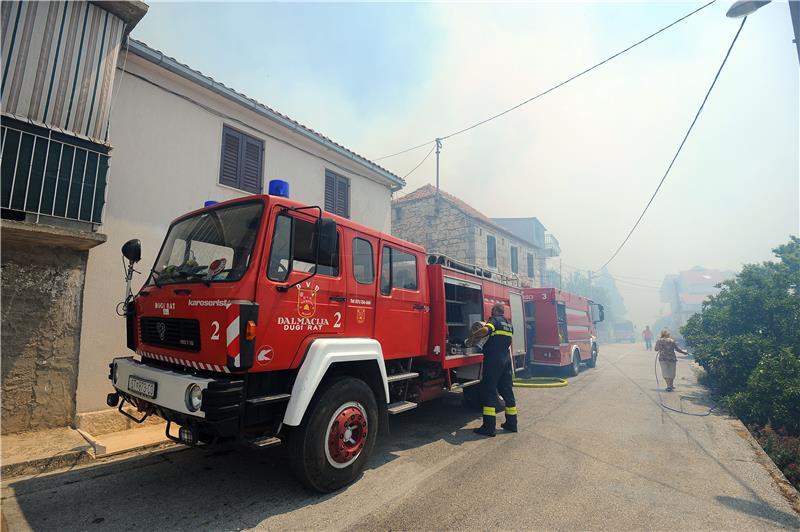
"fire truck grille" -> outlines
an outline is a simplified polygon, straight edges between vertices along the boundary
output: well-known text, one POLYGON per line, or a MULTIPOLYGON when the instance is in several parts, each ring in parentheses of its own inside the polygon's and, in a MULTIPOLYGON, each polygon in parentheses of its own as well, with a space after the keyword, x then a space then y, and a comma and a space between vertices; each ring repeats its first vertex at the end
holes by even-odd
POLYGON ((197 320, 171 318, 164 318, 142 317, 140 321, 141 342, 148 344, 162 346, 188 351, 200 351, 200 337, 199 324, 197 320))

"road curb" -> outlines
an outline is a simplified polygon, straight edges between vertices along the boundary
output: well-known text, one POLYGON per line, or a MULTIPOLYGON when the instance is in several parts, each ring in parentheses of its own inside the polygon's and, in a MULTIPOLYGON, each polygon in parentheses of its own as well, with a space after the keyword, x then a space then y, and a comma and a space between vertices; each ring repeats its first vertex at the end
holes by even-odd
POLYGON ((731 421, 734 426, 735 432, 750 445, 756 456, 756 461, 764 467, 770 475, 778 487, 781 493, 787 500, 795 511, 800 515, 800 493, 788 480, 765 451, 743 423, 738 418, 730 417, 731 421))
POLYGON ((47 473, 66 468, 70 468, 94 462, 99 463, 103 462, 107 459, 119 459, 128 454, 140 454, 144 452, 154 452, 178 446, 172 442, 156 442, 128 449, 123 452, 104 456, 96 457, 90 448, 61 453, 50 457, 40 458, 9 464, 4 464, 0 470, 3 480, 25 476, 47 473))

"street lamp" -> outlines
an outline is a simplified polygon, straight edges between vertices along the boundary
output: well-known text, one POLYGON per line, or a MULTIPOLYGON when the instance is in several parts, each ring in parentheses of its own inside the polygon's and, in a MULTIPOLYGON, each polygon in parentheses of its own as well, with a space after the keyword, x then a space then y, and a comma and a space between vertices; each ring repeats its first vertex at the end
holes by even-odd
POLYGON ((727 17, 732 18, 741 18, 749 15, 770 2, 772 0, 738 0, 730 7, 726 14, 727 17))

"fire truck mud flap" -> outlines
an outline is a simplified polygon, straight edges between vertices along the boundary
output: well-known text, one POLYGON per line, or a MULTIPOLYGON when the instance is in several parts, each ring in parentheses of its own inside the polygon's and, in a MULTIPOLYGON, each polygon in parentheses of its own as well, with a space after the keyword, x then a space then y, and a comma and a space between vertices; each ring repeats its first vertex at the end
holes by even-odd
POLYGON ((384 397, 375 400, 387 400, 389 396, 388 383, 381 345, 377 340, 366 338, 322 338, 314 341, 310 346, 298 373, 284 417, 283 424, 290 426, 299 426, 310 403, 316 391, 330 367, 339 363, 353 362, 374 361, 379 372, 384 392, 384 397))

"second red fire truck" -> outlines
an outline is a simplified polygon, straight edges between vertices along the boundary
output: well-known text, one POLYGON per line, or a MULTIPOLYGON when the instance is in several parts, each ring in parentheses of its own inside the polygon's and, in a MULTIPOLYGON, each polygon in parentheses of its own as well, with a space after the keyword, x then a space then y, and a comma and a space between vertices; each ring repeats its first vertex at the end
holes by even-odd
MULTIPOLYGON (((562 347, 574 336, 579 359, 594 365, 597 352, 589 323, 580 333, 567 324, 565 336, 557 341, 544 333, 549 315, 542 303, 547 302, 562 316, 556 293, 530 291, 506 284, 488 271, 437 256, 428 257, 423 248, 274 193, 215 204, 180 217, 172 223, 145 286, 125 302, 128 346, 137 356, 115 358, 109 366, 114 392, 108 395, 108 404, 139 421, 152 414, 168 420, 167 435, 189 445, 234 439, 258 446, 287 443, 292 468, 299 479, 312 489, 332 492, 357 478, 373 448, 378 432, 386 429, 389 415, 413 409, 420 403, 479 383, 483 356, 479 348, 465 345, 472 323, 485 319, 494 303, 502 302, 515 329, 512 351, 516 367, 566 360, 562 347), (527 348, 525 307, 535 308, 535 334, 527 348), (536 351, 544 344, 553 346, 550 351, 536 351), (139 414, 122 407, 130 403, 139 414), (177 437, 169 428, 178 424, 177 437)), ((122 248, 129 262, 128 283, 142 252, 135 239, 122 248)))

